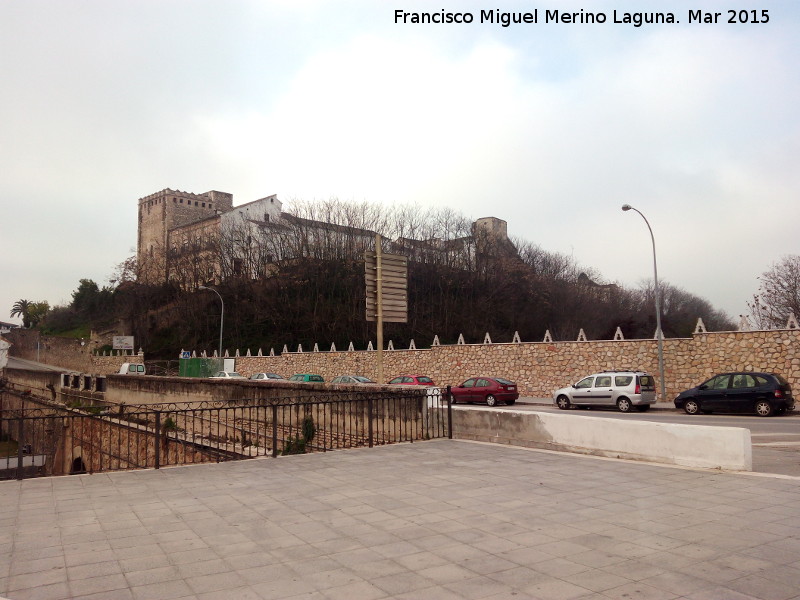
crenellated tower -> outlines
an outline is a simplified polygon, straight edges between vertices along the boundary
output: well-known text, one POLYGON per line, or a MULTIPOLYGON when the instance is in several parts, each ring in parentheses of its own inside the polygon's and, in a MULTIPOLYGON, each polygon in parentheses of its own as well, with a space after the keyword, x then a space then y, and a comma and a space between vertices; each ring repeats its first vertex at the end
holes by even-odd
POLYGON ((168 188, 139 199, 138 204, 138 240, 137 249, 138 277, 142 283, 157 284, 167 281, 168 273, 167 257, 168 241, 168 233, 172 229, 213 217, 232 209, 233 195, 225 192, 211 191, 201 194, 196 194, 168 188))

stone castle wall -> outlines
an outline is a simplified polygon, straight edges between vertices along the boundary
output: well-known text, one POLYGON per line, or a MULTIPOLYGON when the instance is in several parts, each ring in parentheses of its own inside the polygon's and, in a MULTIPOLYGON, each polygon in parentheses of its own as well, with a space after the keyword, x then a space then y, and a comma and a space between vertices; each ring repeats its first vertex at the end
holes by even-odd
MULTIPOLYGON (((653 340, 622 340, 616 341, 549 342, 497 344, 441 345, 426 349, 384 351, 384 373, 386 381, 400 374, 423 374, 431 377, 439 385, 455 385, 469 377, 484 375, 502 376, 515 381, 519 385, 521 395, 531 397, 550 397, 554 390, 574 383, 584 376, 597 371, 635 369, 658 375, 657 341, 653 340)), ((775 372, 784 376, 796 389, 800 391, 800 329, 763 331, 698 333, 689 338, 664 340, 666 398, 671 401, 678 392, 698 384, 715 373, 733 370, 747 370, 775 372)), ((341 352, 304 352, 286 353, 276 356, 236 356, 236 369, 245 376, 258 372, 274 372, 287 377, 295 373, 319 373, 327 380, 341 374, 360 374, 376 379, 376 351, 345 351, 341 352)))

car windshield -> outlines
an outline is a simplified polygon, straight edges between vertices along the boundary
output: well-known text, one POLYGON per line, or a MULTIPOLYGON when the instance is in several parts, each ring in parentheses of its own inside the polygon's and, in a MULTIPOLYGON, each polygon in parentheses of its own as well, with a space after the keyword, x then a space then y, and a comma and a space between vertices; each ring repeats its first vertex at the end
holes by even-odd
POLYGON ((353 376, 353 378, 359 382, 364 383, 372 383, 372 380, 366 377, 362 376, 353 376))
POLYGON ((237 372, 231 372, 230 375, 232 377, 243 377, 237 372))
POLYGON ((421 383, 432 383, 432 379, 428 377, 418 377, 417 380, 421 383))
POLYGON ((514 382, 508 380, 503 378, 495 378, 496 381, 502 385, 515 385, 514 382))

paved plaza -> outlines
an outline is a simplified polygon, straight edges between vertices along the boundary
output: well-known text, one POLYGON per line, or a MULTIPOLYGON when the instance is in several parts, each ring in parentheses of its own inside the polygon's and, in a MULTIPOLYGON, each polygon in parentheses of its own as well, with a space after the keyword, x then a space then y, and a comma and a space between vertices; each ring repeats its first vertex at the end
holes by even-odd
POLYGON ((375 600, 387 598, 524 600, 529 599, 800 599, 800 479, 700 471, 462 441, 437 441, 210 465, 5 482, 0 483, 0 595, 13 599, 242 599, 375 600))

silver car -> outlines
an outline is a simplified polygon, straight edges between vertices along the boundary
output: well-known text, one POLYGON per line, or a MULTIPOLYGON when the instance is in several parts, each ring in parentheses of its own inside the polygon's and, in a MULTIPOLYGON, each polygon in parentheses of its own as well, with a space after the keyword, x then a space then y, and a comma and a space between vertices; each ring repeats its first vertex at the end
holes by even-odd
POLYGON ((354 384, 358 385, 367 384, 376 384, 376 382, 364 376, 356 375, 342 375, 336 377, 331 380, 331 383, 346 384, 354 384))
POLYGON ((553 393, 553 403, 564 411, 574 406, 580 407, 603 406, 616 406, 620 412, 630 412, 634 407, 639 411, 647 411, 656 400, 655 385, 655 378, 644 371, 606 371, 588 376, 571 386, 557 390, 553 393))

